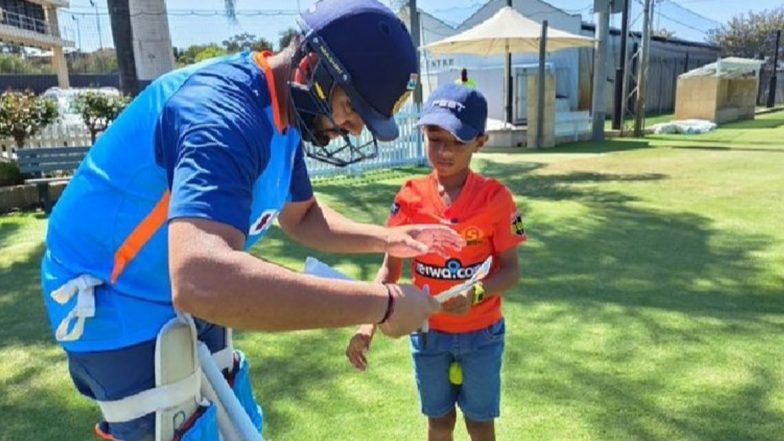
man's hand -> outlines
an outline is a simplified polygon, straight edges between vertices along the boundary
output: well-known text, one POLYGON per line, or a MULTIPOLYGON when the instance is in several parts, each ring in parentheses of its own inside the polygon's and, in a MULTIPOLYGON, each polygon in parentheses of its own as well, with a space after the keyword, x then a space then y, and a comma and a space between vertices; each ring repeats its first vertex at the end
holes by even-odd
POLYGON ((440 304, 435 299, 425 292, 412 285, 390 285, 389 286, 395 299, 393 312, 386 322, 378 326, 384 334, 391 337, 398 337, 406 335, 420 328, 422 325, 432 314, 440 311, 440 304))
POLYGON ((395 257, 402 258, 410 258, 425 254, 432 253, 448 258, 451 252, 459 251, 465 244, 464 239, 452 229, 443 225, 408 225, 406 226, 392 227, 387 229, 386 244, 385 252, 395 257))
POLYGON ((446 314, 458 316, 463 316, 468 314, 472 307, 474 288, 472 287, 453 297, 441 305, 442 312, 446 314))

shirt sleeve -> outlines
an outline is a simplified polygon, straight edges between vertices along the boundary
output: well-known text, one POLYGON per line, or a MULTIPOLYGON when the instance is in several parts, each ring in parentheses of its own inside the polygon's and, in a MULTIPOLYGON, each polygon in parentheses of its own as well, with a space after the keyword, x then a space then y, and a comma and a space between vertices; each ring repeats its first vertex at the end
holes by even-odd
POLYGON ((304 149, 301 144, 295 154, 293 165, 292 176, 290 186, 290 194, 292 202, 303 202, 313 198, 313 192, 312 187, 304 156, 304 149))
POLYGON ((520 244, 525 242, 527 238, 522 215, 515 205, 513 197, 510 191, 505 187, 497 196, 494 203, 494 210, 500 214, 494 228, 492 241, 494 249, 498 253, 506 251, 520 244))
POLYGON ((255 148, 247 143, 245 138, 234 131, 221 126, 203 126, 190 129, 181 139, 177 146, 176 161, 173 165, 171 177, 171 200, 169 210, 169 219, 186 218, 197 218, 206 219, 230 225, 244 233, 248 232, 254 183, 262 167, 260 156, 255 148))
POLYGON ((405 185, 404 188, 396 195, 390 208, 390 212, 385 226, 391 227, 398 226, 410 223, 409 217, 407 213, 407 205, 404 197, 405 185))

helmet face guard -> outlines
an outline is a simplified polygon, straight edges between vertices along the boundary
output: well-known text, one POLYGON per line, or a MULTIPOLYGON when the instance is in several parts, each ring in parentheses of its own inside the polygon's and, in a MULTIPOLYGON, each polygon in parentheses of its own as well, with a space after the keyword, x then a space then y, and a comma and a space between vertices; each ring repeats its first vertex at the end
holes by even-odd
MULTIPOLYGON (((374 114, 383 119, 356 91, 352 84, 350 75, 326 44, 315 32, 307 30, 307 25, 300 21, 300 25, 305 31, 302 41, 299 45, 292 60, 292 66, 299 66, 311 53, 315 53, 318 58, 314 65, 310 67, 309 75, 302 75, 302 83, 290 81, 290 94, 296 122, 303 139, 306 143, 304 147, 306 155, 320 161, 342 167, 367 159, 375 158, 378 153, 378 142, 376 136, 369 129, 370 139, 363 142, 358 139, 353 139, 348 132, 338 126, 332 116, 332 108, 330 100, 335 87, 340 86, 346 93, 360 115, 374 114), (320 127, 320 117, 326 118, 328 127, 320 127), (332 141, 330 135, 336 133, 340 136, 332 141)), ((302 65, 307 67, 308 60, 302 65)))

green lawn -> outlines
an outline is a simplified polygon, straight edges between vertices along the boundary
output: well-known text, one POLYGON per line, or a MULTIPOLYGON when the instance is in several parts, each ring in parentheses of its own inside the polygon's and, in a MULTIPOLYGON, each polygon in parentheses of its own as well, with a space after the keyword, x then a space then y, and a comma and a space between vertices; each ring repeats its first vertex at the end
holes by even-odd
MULTIPOLYGON (((698 136, 674 135, 567 145, 545 151, 496 151, 478 156, 477 169, 510 185, 526 215, 530 240, 520 251, 523 279, 505 299, 508 337, 503 374, 502 417, 497 424, 500 440, 781 440, 784 433, 784 183, 784 111, 698 136)), ((350 329, 282 334, 239 333, 238 345, 251 355, 253 381, 264 407, 267 437, 277 440, 424 440, 424 420, 419 414, 407 340, 376 339, 369 372, 357 375, 342 357, 350 329)), ((72 392, 63 355, 51 341, 39 294, 38 265, 46 219, 36 213, 0 216, 0 440, 88 439, 98 413, 89 402, 72 392)), ((358 220, 383 222, 393 195, 405 179, 425 170, 405 169, 368 178, 319 181, 316 186, 323 200, 358 220)), ((285 241, 277 230, 253 253, 298 269, 309 252, 285 241)), ((371 278, 380 259, 318 255, 357 277, 371 278)), ((456 440, 468 439, 460 425, 456 440)))

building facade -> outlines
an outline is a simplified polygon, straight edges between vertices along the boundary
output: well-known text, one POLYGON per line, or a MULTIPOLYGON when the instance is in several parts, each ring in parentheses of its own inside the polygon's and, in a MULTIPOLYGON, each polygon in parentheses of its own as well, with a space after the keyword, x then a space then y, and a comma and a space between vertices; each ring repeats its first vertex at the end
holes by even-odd
POLYGON ((57 75, 59 87, 69 87, 68 72, 64 54, 64 48, 74 46, 74 42, 63 39, 60 32, 57 9, 68 7, 68 0, 0 0, 0 41, 14 45, 33 47, 52 52, 52 66, 57 75))

